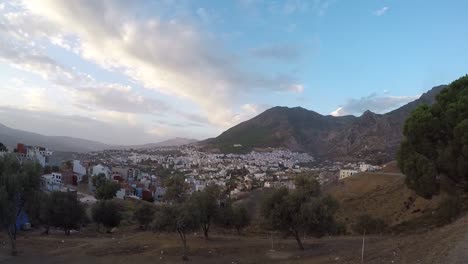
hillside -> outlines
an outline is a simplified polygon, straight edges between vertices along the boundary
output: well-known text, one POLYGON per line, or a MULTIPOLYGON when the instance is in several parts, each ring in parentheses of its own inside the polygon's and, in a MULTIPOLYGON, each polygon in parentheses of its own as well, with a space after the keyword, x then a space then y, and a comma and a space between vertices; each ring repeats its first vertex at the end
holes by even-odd
POLYGON ((385 114, 377 114, 367 110, 361 117, 349 116, 343 116, 339 117, 324 115, 299 107, 292 108, 284 107, 274 107, 249 120, 232 127, 215 138, 204 141, 205 146, 218 149, 222 151, 233 151, 233 144, 241 144, 243 149, 247 151, 254 148, 273 147, 284 147, 292 150, 308 152, 316 157, 345 160, 364 160, 382 163, 393 159, 398 145, 402 138, 402 129, 405 119, 413 109, 422 104, 431 104, 435 101, 435 97, 445 86, 436 86, 418 99, 395 110, 385 114))
POLYGON ((95 141, 65 136, 47 136, 31 132, 10 128, 0 123, 0 142, 1 142, 11 149, 15 148, 17 143, 22 143, 28 145, 38 145, 46 147, 55 151, 68 152, 79 152, 100 151, 106 149, 127 149, 131 148, 138 149, 159 147, 172 146, 178 146, 198 142, 194 139, 177 138, 166 140, 161 142, 139 145, 130 145, 126 146, 118 145, 110 145, 95 141))
POLYGON ((325 192, 336 198, 340 204, 340 208, 337 214, 337 219, 343 222, 349 227, 353 226, 360 215, 367 214, 382 219, 390 226, 394 226, 420 218, 424 218, 426 214, 430 214, 438 205, 442 199, 441 195, 430 200, 423 199, 407 188, 404 182, 404 176, 397 173, 360 173, 340 181, 337 185, 325 187, 325 192))

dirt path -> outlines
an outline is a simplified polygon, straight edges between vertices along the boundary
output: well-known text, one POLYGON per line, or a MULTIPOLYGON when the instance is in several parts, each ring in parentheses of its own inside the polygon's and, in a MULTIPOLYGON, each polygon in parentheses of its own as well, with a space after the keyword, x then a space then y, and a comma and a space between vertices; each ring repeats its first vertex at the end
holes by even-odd
MULTIPOLYGON (((447 263, 460 264, 464 264, 468 263, 468 228, 466 228, 465 234, 463 238, 454 248, 450 253, 447 259, 447 263)), ((461 220, 464 222, 465 226, 468 226, 468 216, 461 220)))

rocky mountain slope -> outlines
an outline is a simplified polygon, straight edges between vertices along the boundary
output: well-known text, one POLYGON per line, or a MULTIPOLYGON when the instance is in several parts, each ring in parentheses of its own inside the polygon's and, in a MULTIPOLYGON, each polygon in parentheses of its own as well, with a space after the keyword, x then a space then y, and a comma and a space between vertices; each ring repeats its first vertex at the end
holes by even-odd
POLYGON ((251 119, 229 129, 217 137, 203 142, 207 147, 214 148, 224 151, 235 151, 234 144, 241 144, 243 150, 249 150, 253 148, 272 147, 284 147, 292 150, 309 152, 316 157, 341 160, 366 160, 374 162, 383 162, 393 159, 402 137, 402 129, 405 119, 413 109, 422 104, 431 104, 435 101, 435 97, 445 86, 436 86, 418 99, 386 114, 377 114, 367 110, 361 117, 349 116, 338 117, 320 114, 300 107, 291 108, 285 107, 274 107, 251 119))

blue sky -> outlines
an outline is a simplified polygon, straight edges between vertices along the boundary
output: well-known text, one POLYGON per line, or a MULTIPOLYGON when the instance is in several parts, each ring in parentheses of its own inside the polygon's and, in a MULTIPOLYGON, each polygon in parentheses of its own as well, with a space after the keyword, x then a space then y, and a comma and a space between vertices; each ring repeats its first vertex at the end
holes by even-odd
POLYGON ((133 144, 152 142, 178 136, 202 139, 215 136, 231 126, 248 119, 273 106, 300 106, 324 114, 343 115, 348 114, 359 115, 368 109, 378 113, 387 112, 415 99, 433 86, 449 83, 468 72, 468 21, 466 1, 378 0, 349 1, 345 0, 294 0, 276 1, 254 0, 212 1, 167 0, 153 1, 81 1, 27 0, 29 1, 0 1, 0 122, 13 127, 50 135, 67 135, 101 141, 106 143, 133 144))

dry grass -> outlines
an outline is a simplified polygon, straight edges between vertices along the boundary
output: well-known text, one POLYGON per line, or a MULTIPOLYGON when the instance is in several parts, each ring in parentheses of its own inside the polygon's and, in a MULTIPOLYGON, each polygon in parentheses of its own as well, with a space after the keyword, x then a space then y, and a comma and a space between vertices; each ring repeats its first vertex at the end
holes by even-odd
POLYGON ((423 199, 407 188, 404 182, 404 177, 396 175, 391 175, 379 173, 360 173, 341 181, 336 185, 327 187, 326 192, 337 198, 340 203, 340 208, 337 215, 338 220, 342 221, 350 227, 356 222, 357 217, 363 214, 366 214, 383 219, 388 226, 393 226, 431 214, 441 201, 442 197, 435 197, 430 200, 423 199))

